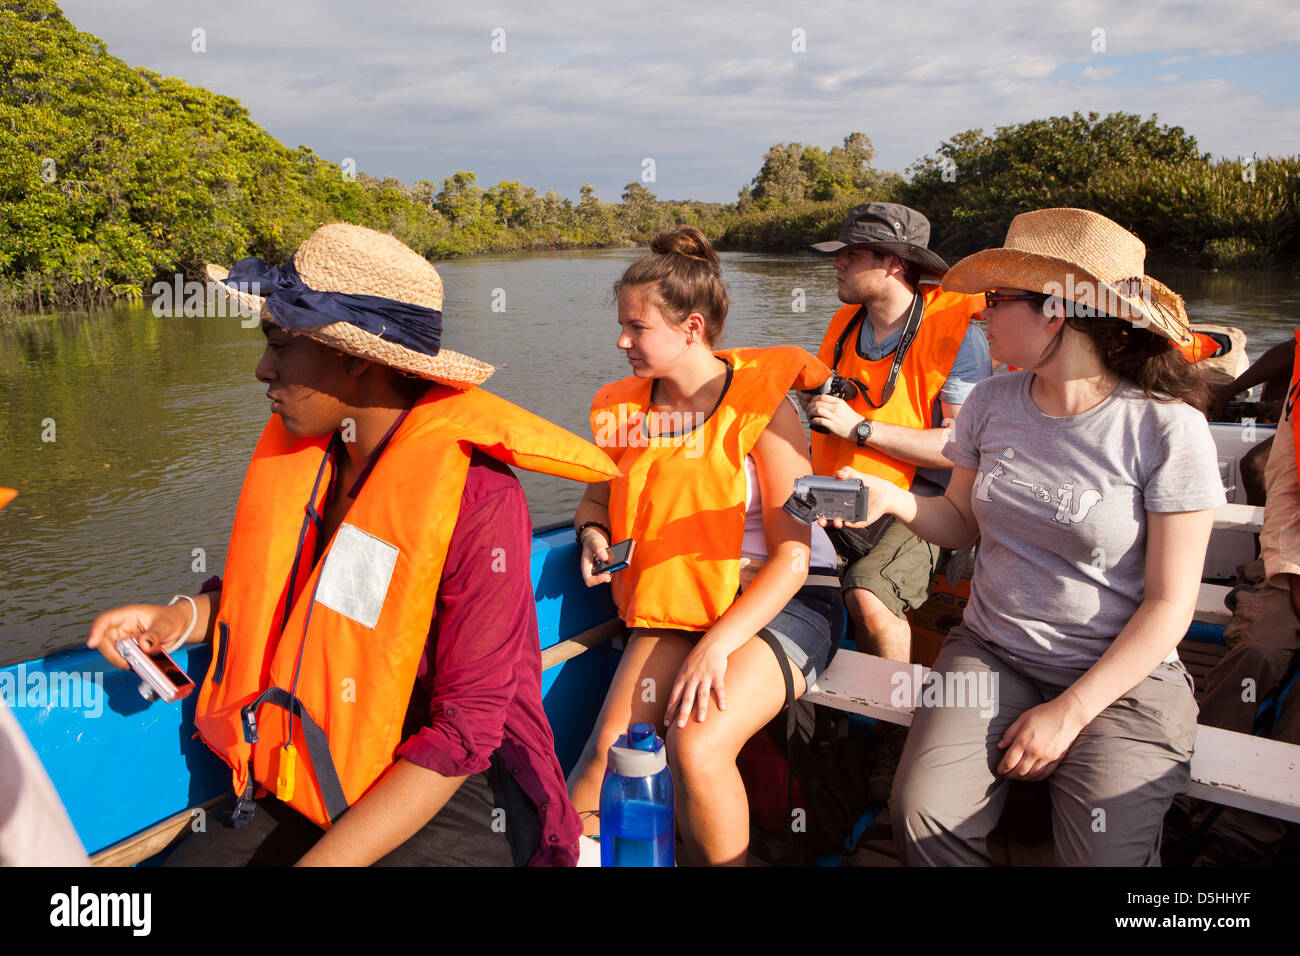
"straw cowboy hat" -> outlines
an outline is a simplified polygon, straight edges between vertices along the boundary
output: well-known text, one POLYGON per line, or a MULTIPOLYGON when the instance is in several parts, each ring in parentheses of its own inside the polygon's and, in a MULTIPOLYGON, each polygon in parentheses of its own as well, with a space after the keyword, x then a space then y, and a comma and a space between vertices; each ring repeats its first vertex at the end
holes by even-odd
POLYGON ((979 252, 957 262, 942 280, 944 290, 977 294, 999 287, 1046 293, 1082 307, 1087 315, 1098 314, 1124 319, 1184 345, 1193 341, 1183 299, 1166 286, 1144 274, 1145 246, 1137 237, 1109 219, 1091 211, 1072 208, 1053 208, 1020 214, 1011 222, 1003 247, 979 252))
POLYGON ((493 366, 441 347, 443 287, 438 273, 429 262, 393 236, 356 225, 335 223, 322 226, 303 242, 285 266, 273 267, 256 258, 243 259, 230 270, 210 263, 205 270, 209 285, 248 314, 257 314, 281 328, 304 335, 339 351, 461 389, 476 387, 493 374, 493 366))

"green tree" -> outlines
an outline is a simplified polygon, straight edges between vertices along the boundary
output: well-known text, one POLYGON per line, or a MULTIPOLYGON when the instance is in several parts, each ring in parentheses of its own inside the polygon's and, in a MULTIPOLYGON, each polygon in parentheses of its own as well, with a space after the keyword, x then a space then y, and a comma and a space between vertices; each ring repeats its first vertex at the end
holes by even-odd
POLYGON ((1104 116, 1076 113, 997 128, 991 136, 978 129, 962 132, 941 144, 934 156, 928 156, 910 169, 912 179, 900 191, 900 200, 924 212, 930 218, 942 252, 953 257, 1001 243, 1011 219, 1020 212, 1054 206, 1088 206, 1089 183, 1121 171, 1147 168, 1155 164, 1200 160, 1196 141, 1178 126, 1161 126, 1154 115, 1146 121, 1134 114, 1117 113, 1104 116))
POLYGON ((750 195, 760 206, 767 207, 775 204, 803 200, 811 183, 803 163, 804 145, 799 143, 781 143, 770 147, 764 157, 763 164, 751 184, 750 195))
POLYGON ((436 198, 435 206, 454 226, 463 226, 477 220, 483 213, 483 192, 476 184, 477 179, 476 174, 470 171, 462 170, 443 180, 441 189, 436 198))

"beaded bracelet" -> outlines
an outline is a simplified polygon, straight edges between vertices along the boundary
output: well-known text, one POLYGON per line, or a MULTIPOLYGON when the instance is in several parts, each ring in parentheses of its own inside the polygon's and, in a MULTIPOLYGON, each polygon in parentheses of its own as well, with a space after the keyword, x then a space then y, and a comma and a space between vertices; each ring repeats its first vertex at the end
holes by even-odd
POLYGON ((609 527, 598 521, 589 521, 584 523, 578 528, 576 533, 580 544, 582 542, 583 532, 588 528, 593 527, 601 531, 606 537, 607 543, 612 541, 612 533, 609 527))

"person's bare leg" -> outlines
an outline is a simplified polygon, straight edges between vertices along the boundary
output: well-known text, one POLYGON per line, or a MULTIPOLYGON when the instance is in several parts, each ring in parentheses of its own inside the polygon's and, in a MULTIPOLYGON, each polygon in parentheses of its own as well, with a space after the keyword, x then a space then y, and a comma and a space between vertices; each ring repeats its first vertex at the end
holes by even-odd
POLYGON ((895 615, 875 594, 864 588, 853 587, 844 592, 845 606, 855 626, 856 640, 861 651, 889 659, 906 663, 910 661, 911 629, 908 621, 895 615))
POLYGON ((680 634, 662 630, 634 629, 625 649, 597 720, 580 758, 568 779, 569 797, 584 820, 584 833, 591 835, 599 832, 599 822, 596 816, 608 749, 634 722, 649 722, 661 733, 669 694, 679 668, 693 644, 680 634))
MULTIPOLYGON (((716 698, 711 697, 705 721, 699 722, 693 713, 686 726, 669 728, 668 749, 676 794, 677 824, 691 863, 722 866, 744 866, 748 855, 750 818, 747 797, 736 761, 742 746, 785 707, 785 686, 780 666, 770 646, 756 636, 729 657, 725 678, 728 707, 724 712, 716 709, 716 698)), ((796 696, 803 695, 807 685, 801 672, 791 664, 796 696)))
POLYGON ((1243 486, 1248 504, 1254 506, 1264 506, 1266 493, 1265 470, 1274 439, 1270 437, 1255 446, 1245 453, 1240 460, 1239 465, 1243 486))

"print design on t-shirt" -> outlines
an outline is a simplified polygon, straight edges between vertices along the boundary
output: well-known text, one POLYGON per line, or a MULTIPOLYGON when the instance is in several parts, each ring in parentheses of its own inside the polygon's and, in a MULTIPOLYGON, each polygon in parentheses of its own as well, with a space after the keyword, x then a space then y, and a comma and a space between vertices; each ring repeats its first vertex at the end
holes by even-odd
MULTIPOLYGON (((1072 524, 1082 522, 1094 506, 1102 501, 1103 497, 1098 490, 1090 488, 1083 490, 1076 499, 1074 482, 1063 482, 1057 489, 1055 496, 1041 483, 1009 478, 1009 484, 1027 489, 1032 496, 1043 503, 1057 505, 1052 521, 1063 524, 1072 524)), ((991 501, 990 491, 993 483, 997 478, 1007 476, 1007 470, 1013 466, 1015 455, 1014 448, 1009 447, 997 458, 995 466, 986 473, 982 471, 977 474, 975 485, 975 497, 982 501, 991 501)))

